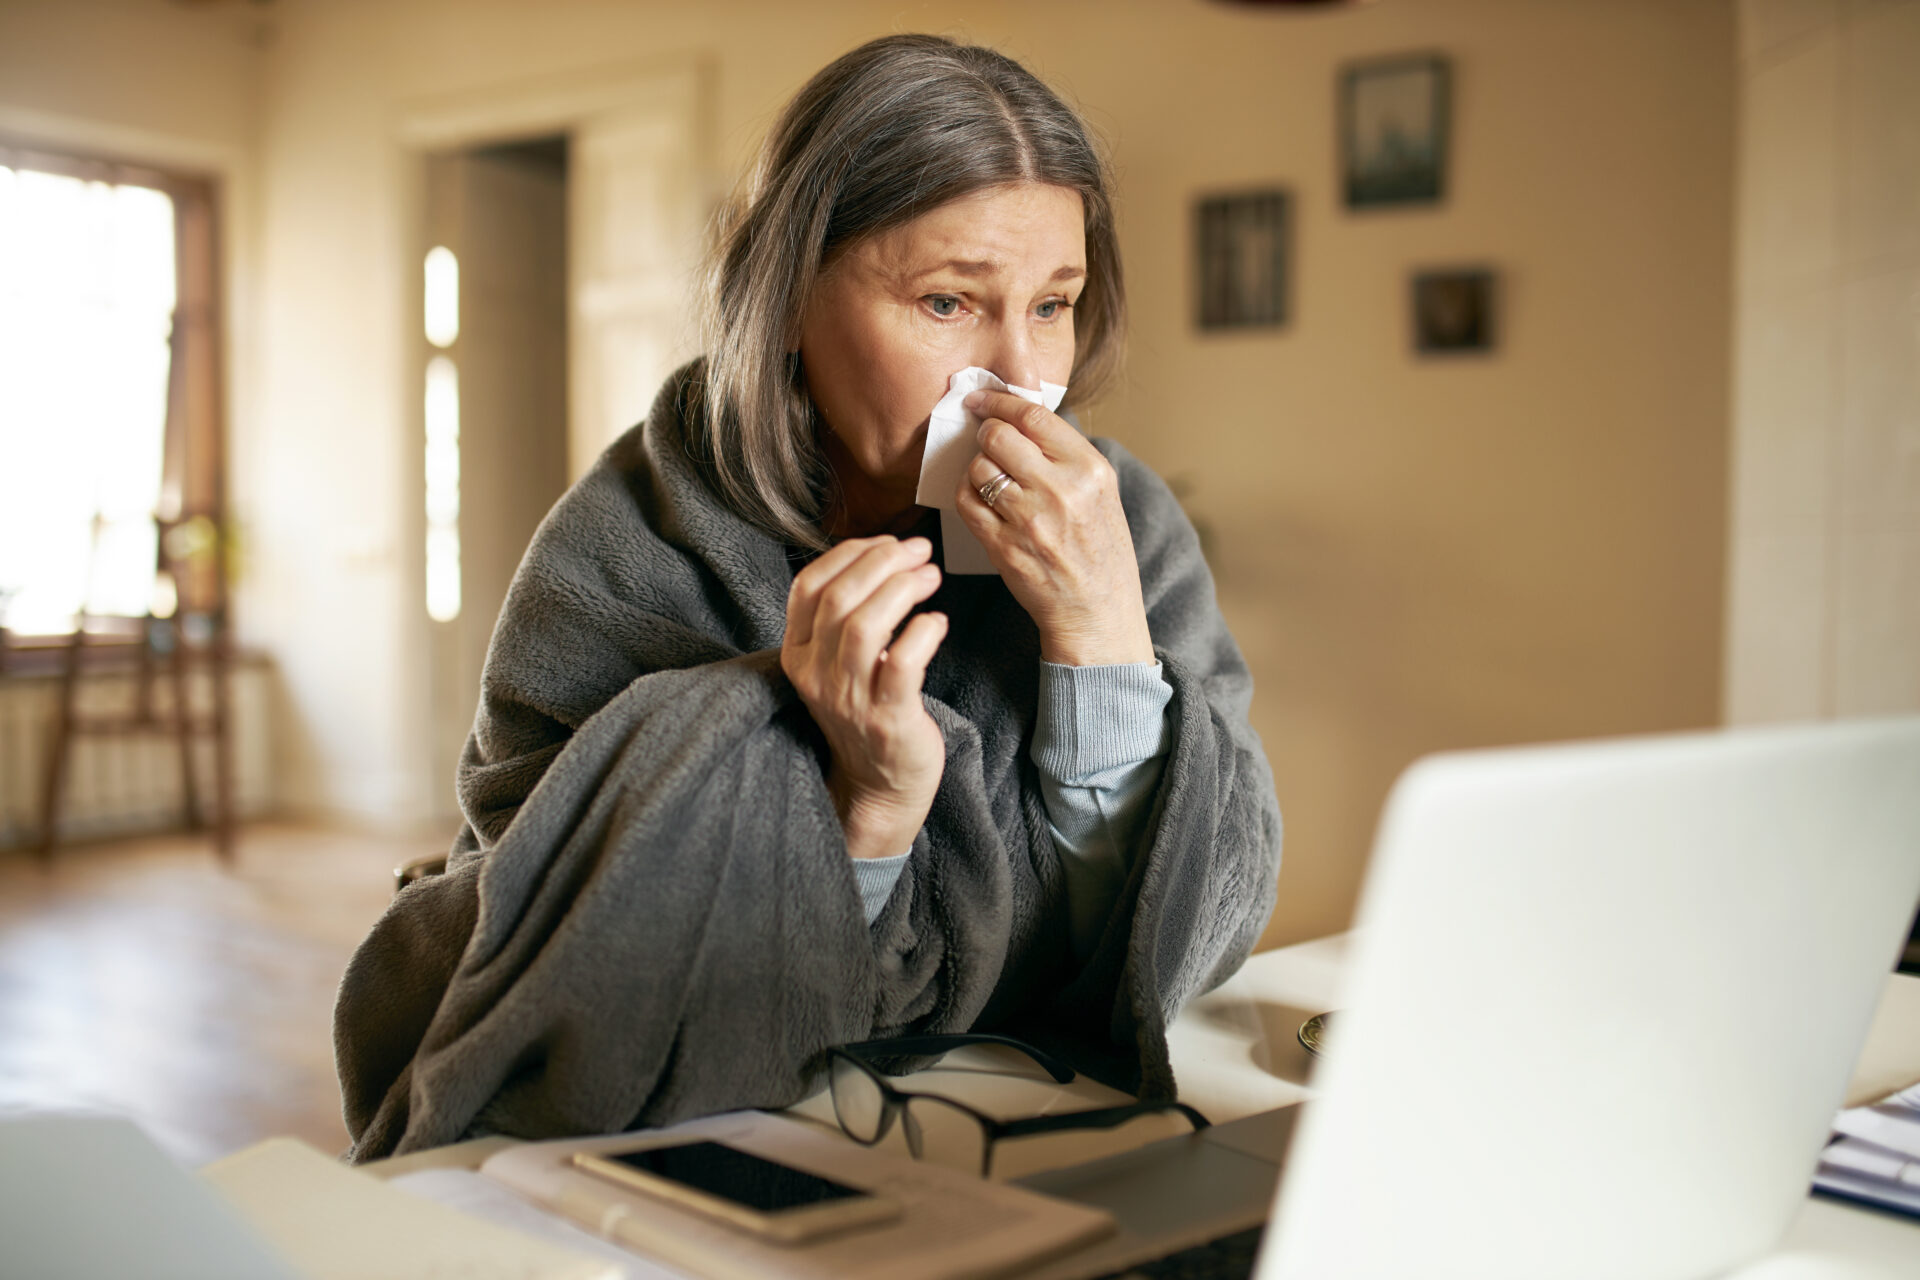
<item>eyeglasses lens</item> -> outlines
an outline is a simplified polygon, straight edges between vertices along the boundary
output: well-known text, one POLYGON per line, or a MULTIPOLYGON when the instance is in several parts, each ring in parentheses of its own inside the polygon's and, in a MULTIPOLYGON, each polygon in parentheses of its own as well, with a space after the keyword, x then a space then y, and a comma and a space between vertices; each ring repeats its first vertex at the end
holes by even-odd
POLYGON ((831 1097, 837 1117, 844 1131, 856 1140, 865 1143, 877 1142, 885 1115, 885 1100, 877 1082, 861 1067, 845 1058, 834 1057, 830 1077, 831 1097))
POLYGON ((983 1173, 987 1139, 986 1132, 973 1115, 938 1098, 925 1095, 916 1095, 905 1105, 903 1118, 910 1149, 915 1157, 974 1175, 983 1173))

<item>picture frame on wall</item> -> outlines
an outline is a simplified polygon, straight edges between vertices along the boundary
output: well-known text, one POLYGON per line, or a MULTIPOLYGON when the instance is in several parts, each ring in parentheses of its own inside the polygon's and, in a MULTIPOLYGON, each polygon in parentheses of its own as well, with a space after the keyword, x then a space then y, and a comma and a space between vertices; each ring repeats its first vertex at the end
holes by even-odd
POLYGON ((1414 271, 1411 278, 1410 303, 1414 351, 1420 355, 1433 356, 1486 354, 1494 350, 1497 333, 1497 274, 1488 267, 1414 271))
POLYGON ((1283 188, 1270 188, 1201 197, 1195 207, 1198 326, 1203 332, 1282 327, 1289 321, 1290 242, 1292 219, 1292 194, 1283 188))
POLYGON ((1438 54, 1416 54, 1349 64, 1342 72, 1340 94, 1340 152, 1346 206, 1355 209, 1440 203, 1446 189, 1450 126, 1451 68, 1449 60, 1438 54))

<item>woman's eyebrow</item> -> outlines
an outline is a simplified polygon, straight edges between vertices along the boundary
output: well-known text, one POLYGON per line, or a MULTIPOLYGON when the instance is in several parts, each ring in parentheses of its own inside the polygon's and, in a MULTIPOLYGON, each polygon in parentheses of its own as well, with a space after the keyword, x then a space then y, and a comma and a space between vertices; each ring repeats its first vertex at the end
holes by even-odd
POLYGON ((971 260, 961 259, 950 259, 943 262, 931 264, 913 273, 913 279, 948 272, 969 277, 977 277, 991 275, 1002 269, 1004 264, 998 260, 986 259, 971 260))
MULTIPOLYGON (((1004 264, 997 260, 982 259, 978 260, 951 259, 946 262, 930 266, 913 274, 916 279, 946 271, 969 277, 980 277, 994 274, 1003 268, 1004 264)), ((1087 273, 1083 266, 1066 265, 1057 269, 1049 279, 1053 281, 1066 281, 1085 277, 1087 273)))

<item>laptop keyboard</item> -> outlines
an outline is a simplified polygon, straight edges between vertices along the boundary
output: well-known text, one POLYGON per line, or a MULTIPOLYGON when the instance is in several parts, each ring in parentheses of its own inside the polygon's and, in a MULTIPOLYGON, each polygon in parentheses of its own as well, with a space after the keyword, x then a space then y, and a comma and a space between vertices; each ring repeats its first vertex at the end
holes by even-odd
POLYGON ((1106 1280, 1249 1280, 1265 1226, 1257 1226, 1117 1272, 1106 1280))

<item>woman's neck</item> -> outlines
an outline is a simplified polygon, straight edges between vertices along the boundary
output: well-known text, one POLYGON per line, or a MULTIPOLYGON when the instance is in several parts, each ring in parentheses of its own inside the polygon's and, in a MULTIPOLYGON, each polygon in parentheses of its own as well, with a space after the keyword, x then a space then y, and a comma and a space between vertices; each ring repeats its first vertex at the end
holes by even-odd
POLYGON ((823 520, 824 530, 832 541, 883 534, 902 535, 920 522, 926 511, 915 503, 917 476, 873 478, 863 470, 832 431, 822 431, 822 444, 836 481, 833 500, 823 520))

